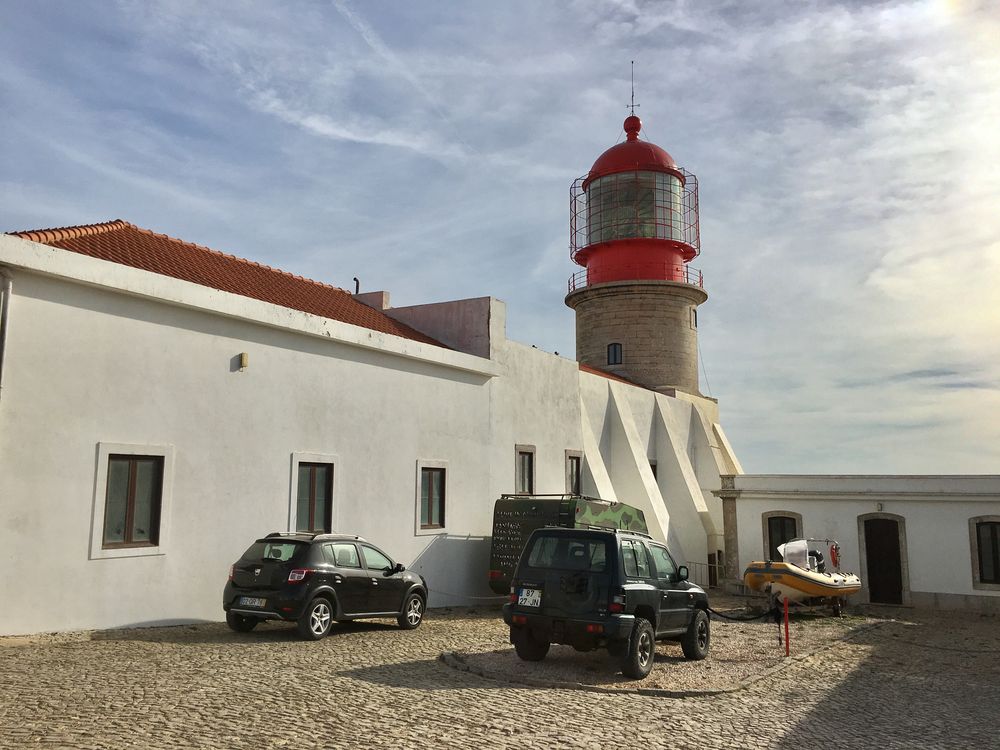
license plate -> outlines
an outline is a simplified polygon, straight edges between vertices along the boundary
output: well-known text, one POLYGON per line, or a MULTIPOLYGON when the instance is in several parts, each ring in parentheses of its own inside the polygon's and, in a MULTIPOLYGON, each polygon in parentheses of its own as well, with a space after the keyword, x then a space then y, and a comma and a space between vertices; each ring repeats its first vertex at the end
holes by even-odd
POLYGON ((264 607, 266 603, 266 598, 246 597, 240 597, 237 603, 241 606, 258 607, 264 607))
POLYGON ((520 606, 535 607, 539 607, 541 599, 541 590, 536 589, 522 588, 519 593, 518 603, 520 606))

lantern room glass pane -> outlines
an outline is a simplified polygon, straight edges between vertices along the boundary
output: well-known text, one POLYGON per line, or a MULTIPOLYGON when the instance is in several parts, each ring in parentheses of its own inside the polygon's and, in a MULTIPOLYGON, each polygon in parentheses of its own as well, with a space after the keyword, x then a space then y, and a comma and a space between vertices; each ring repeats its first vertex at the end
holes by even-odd
POLYGON ((621 239, 648 238, 683 240, 682 218, 683 214, 683 184, 674 174, 654 172, 631 172, 605 176, 592 181, 587 188, 588 244, 621 239))

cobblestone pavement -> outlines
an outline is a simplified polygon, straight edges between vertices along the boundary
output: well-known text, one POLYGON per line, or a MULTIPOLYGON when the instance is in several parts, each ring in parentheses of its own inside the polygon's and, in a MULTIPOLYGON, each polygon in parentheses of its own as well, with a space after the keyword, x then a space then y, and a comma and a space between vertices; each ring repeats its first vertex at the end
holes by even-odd
POLYGON ((1000 703, 1000 620, 972 615, 920 614, 901 610, 884 615, 896 619, 804 658, 738 692, 700 698, 671 698, 520 686, 450 669, 437 658, 443 651, 496 651, 507 639, 496 612, 433 612, 419 630, 405 633, 386 623, 339 625, 328 639, 315 643, 301 642, 288 624, 266 624, 247 636, 232 633, 222 624, 0 639, 0 747, 141 748, 467 747, 502 748, 640 746, 682 748, 959 748, 996 746, 996 708, 1000 703))

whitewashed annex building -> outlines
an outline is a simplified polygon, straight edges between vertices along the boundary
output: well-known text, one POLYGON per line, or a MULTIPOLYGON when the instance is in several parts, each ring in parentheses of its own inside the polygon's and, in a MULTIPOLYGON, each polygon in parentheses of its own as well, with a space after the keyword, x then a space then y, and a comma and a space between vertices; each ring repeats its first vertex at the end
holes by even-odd
POLYGON ((431 606, 474 602, 492 595, 486 582, 493 502, 502 492, 577 492, 627 501, 644 510, 653 535, 668 541, 679 558, 704 567, 722 558, 721 476, 741 472, 719 424, 717 404, 697 392, 696 306, 706 299, 699 276, 685 265, 697 252, 697 184, 661 149, 638 139, 638 118, 629 118, 629 139, 606 152, 575 191, 573 253, 586 270, 573 278, 567 302, 577 310, 579 363, 506 339, 504 303, 488 297, 393 309, 387 293, 351 293, 133 226, 125 221, 0 235, 2 322, 0 333, 0 584, 0 635, 222 618, 221 592, 229 566, 253 539, 270 531, 332 529, 366 536, 428 579, 431 606))

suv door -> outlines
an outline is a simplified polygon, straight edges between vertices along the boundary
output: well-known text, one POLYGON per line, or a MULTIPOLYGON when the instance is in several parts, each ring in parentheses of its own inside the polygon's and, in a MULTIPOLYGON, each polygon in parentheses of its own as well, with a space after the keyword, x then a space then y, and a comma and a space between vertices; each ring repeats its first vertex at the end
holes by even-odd
POLYGON ((356 545, 351 542, 335 542, 323 544, 323 550, 326 561, 335 567, 331 574, 332 584, 336 592, 342 613, 348 615, 364 614, 370 611, 370 592, 371 586, 367 571, 363 568, 356 545))
POLYGON ((686 583, 678 580, 677 567, 665 546, 649 542, 650 554, 655 568, 656 584, 660 592, 659 619, 657 630, 658 634, 668 631, 675 631, 686 627, 691 609, 686 583))
POLYGON ((372 546, 360 544, 361 554, 370 579, 370 597, 369 602, 370 612, 400 612, 402 607, 402 601, 407 584, 401 573, 392 573, 387 575, 386 568, 391 571, 394 567, 394 563, 383 553, 372 546))
POLYGON ((620 543, 622 566, 625 578, 624 583, 624 588, 626 592, 626 600, 629 604, 629 611, 634 611, 637 606, 641 604, 647 605, 657 612, 657 622, 652 624, 659 631, 660 627, 658 582, 653 571, 646 548, 640 539, 622 539, 620 543))

